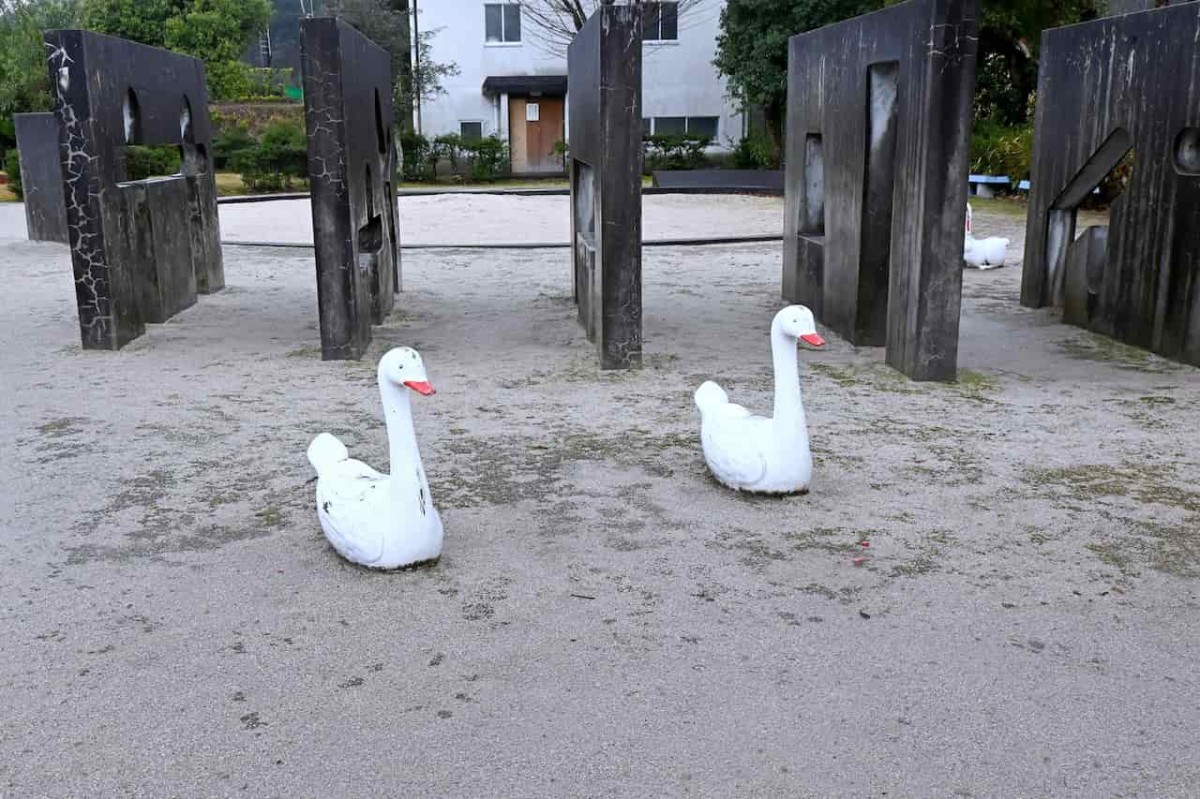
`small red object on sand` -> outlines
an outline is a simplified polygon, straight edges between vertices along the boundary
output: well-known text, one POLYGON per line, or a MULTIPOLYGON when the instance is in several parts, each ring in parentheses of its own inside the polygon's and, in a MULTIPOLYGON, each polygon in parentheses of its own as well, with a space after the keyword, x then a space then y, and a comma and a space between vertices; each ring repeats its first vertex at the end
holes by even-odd
POLYGON ((852 559, 852 563, 856 566, 861 566, 865 563, 866 559, 865 557, 857 557, 852 559))
POLYGON ((870 546, 870 542, 865 540, 860 542, 859 541, 859 545, 864 548, 869 548, 870 546))

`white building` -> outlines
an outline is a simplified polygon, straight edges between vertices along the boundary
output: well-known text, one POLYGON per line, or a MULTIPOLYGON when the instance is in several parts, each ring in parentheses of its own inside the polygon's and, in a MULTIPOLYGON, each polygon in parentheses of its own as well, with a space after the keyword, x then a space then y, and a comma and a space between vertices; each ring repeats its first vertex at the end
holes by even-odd
MULTIPOLYGON (((555 52, 523 17, 518 0, 415 0, 420 31, 438 31, 432 42, 432 61, 440 63, 455 61, 462 72, 442 82, 447 93, 421 105, 421 132, 430 137, 457 132, 465 137, 495 135, 509 141, 514 174, 562 171, 562 159, 554 153, 554 143, 565 138, 565 95, 568 89, 566 57, 555 52)), ((743 136, 743 117, 727 95, 725 83, 713 66, 722 0, 702 0, 679 13, 677 2, 647 3, 643 51, 643 101, 644 133, 708 133, 717 147, 729 148, 743 136)))

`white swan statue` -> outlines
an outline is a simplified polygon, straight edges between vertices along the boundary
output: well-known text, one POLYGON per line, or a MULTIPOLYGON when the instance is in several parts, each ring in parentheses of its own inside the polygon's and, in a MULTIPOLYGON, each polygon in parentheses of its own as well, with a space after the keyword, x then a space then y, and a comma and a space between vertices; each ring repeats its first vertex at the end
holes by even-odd
POLYGON ((783 309, 775 316, 771 326, 771 340, 775 380, 774 413, 770 419, 754 415, 744 407, 729 402, 726 392, 714 382, 704 382, 695 393, 695 402, 701 414, 701 440, 705 460, 714 477, 724 485, 740 491, 776 494, 802 493, 808 491, 812 475, 812 461, 806 420, 799 383, 797 347, 800 341, 822 348, 826 342, 817 331, 813 314, 804 306, 794 305, 783 309))
POLYGON ((390 475, 383 475, 360 461, 350 458, 346 446, 329 432, 318 435, 308 447, 307 456, 318 475, 316 491, 317 511, 321 526, 332 547, 347 560, 374 569, 395 569, 438 560, 443 544, 443 525, 433 505, 417 445, 411 413, 410 391, 425 396, 434 394, 419 353, 404 346, 387 352, 378 363, 378 381, 386 418, 390 457, 390 475))
POLYGON ((970 266, 981 269, 993 268, 1004 266, 1010 241, 1006 238, 994 237, 983 239, 977 239, 972 235, 973 223, 973 214, 971 206, 968 202, 965 226, 964 261, 970 266))
POLYGON ((1007 249, 1010 243, 1009 238, 991 237, 984 239, 976 239, 969 234, 965 237, 964 250, 964 260, 971 266, 982 269, 992 268, 1004 266, 1007 255, 1007 249))

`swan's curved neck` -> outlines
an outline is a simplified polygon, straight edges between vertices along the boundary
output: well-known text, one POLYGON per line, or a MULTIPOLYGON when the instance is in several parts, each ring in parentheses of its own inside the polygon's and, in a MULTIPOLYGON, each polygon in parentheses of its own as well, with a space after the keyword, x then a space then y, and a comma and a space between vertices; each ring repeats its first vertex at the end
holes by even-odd
POLYGON ((792 422, 798 417, 803 421, 804 415, 799 379, 797 345, 795 340, 788 336, 777 327, 772 326, 771 341, 775 377, 774 418, 792 422))
POLYGON ((379 384, 385 415, 389 444, 389 475, 407 464, 418 463, 420 459, 411 412, 411 404, 409 390, 381 377, 379 384))

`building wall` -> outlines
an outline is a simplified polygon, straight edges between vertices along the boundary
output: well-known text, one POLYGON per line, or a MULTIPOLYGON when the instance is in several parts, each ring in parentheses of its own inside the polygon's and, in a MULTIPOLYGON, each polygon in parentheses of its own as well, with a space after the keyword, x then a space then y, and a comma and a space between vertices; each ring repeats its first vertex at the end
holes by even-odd
POLYGON ((643 117, 682 117, 719 116, 717 140, 713 144, 723 149, 731 148, 742 137, 742 115, 726 94, 725 82, 712 63, 716 54, 716 40, 719 30, 719 15, 725 0, 706 0, 682 13, 679 22, 679 37, 676 42, 644 43, 643 80, 643 117))
POLYGON ((528 24, 522 24, 522 43, 486 43, 485 38, 484 0, 418 0, 418 24, 422 32, 440 29, 432 41, 432 58, 437 63, 456 62, 461 70, 459 75, 445 79, 443 85, 447 92, 433 101, 422 101, 421 131, 428 136, 459 132, 460 121, 483 121, 483 135, 497 134, 507 138, 507 120, 501 113, 499 98, 486 97, 482 92, 483 80, 489 76, 516 75, 566 75, 565 57, 556 57, 542 51, 534 45, 528 24))
MULTIPOLYGON (((507 109, 501 98, 485 97, 482 92, 482 83, 487 76, 524 75, 566 75, 566 57, 555 55, 537 39, 537 32, 525 21, 520 44, 485 43, 484 0, 417 0, 421 31, 440 29, 432 42, 432 58, 438 62, 456 61, 461 73, 442 82, 447 94, 422 103, 422 132, 430 136, 458 132, 461 121, 482 121, 484 135, 497 134, 508 139, 507 109)), ((707 0, 680 15, 678 41, 644 44, 643 83, 643 115, 647 117, 719 117, 717 147, 731 147, 742 135, 742 117, 726 94, 725 85, 713 66, 722 0, 707 0)))

